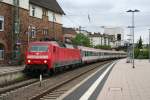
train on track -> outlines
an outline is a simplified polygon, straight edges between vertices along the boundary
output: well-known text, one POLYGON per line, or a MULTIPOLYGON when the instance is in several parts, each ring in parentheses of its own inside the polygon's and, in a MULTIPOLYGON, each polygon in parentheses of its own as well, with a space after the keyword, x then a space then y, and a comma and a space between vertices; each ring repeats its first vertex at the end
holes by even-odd
POLYGON ((76 46, 69 44, 64 44, 54 41, 41 41, 37 42, 31 42, 29 45, 28 49, 25 54, 26 55, 25 60, 25 65, 26 63, 25 70, 27 72, 38 72, 47 73, 51 73, 64 68, 67 66, 67 67, 78 66, 81 64, 84 64, 99 61, 112 59, 116 59, 126 57, 126 53, 122 51, 118 51, 106 50, 97 49, 81 46, 76 46))

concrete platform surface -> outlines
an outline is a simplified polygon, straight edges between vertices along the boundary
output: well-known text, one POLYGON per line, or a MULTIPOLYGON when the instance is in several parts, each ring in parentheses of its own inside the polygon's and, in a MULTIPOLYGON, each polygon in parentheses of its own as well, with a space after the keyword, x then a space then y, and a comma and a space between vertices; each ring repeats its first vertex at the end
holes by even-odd
POLYGON ((1 67, 0 65, 0 76, 4 74, 5 74, 18 71, 22 71, 23 70, 25 66, 23 65, 19 66, 5 66, 1 67))
POLYGON ((126 59, 122 59, 124 60, 121 60, 115 65, 108 78, 102 90, 97 98, 97 100, 150 100, 150 62, 149 64, 148 60, 135 60, 135 66, 134 70, 131 63, 126 63, 126 59))

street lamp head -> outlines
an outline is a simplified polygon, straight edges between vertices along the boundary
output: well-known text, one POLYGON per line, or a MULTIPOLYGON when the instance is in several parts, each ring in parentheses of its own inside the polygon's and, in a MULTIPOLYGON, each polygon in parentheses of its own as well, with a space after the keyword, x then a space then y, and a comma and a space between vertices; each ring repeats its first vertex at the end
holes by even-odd
POLYGON ((140 10, 135 9, 134 12, 140 12, 140 10))
POLYGON ((134 12, 131 10, 127 10, 129 11, 125 11, 128 12, 134 12))
POLYGON ((125 12, 139 12, 141 11, 136 9, 134 10, 129 10, 125 12))

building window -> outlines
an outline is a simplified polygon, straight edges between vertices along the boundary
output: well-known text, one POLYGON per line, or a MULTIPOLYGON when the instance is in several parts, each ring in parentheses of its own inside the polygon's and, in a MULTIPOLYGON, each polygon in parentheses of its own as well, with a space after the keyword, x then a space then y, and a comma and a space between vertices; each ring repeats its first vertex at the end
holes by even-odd
POLYGON ((43 7, 43 16, 48 16, 48 12, 46 8, 45 10, 43 7))
POLYGON ((121 41, 121 34, 117 34, 117 40, 120 41, 121 41))
POLYGON ((108 44, 106 42, 106 38, 104 38, 104 45, 108 44))
POLYGON ((36 28, 34 27, 32 27, 31 33, 31 37, 34 38, 36 38, 36 28))
POLYGON ((4 31, 4 17, 2 16, 0 16, 0 31, 4 31))
POLYGON ((4 47, 1 43, 0 46, 0 60, 4 60, 4 47))
POLYGON ((56 16, 54 12, 53 15, 53 22, 56 22, 56 16))
POLYGON ((20 4, 19 0, 13 0, 13 3, 16 7, 16 5, 19 6, 20 4))
POLYGON ((36 7, 32 6, 32 16, 35 16, 35 8, 36 7))
POLYGON ((48 35, 48 29, 43 29, 43 35, 48 35))
POLYGON ((3 60, 4 58, 4 50, 1 50, 0 48, 0 60, 3 60))

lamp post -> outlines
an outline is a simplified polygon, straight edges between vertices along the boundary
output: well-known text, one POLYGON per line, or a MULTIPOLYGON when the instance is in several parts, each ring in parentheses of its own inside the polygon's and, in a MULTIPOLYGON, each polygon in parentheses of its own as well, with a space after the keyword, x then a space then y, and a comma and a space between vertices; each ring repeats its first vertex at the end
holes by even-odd
POLYGON ((126 12, 131 12, 132 14, 132 28, 131 26, 132 30, 132 32, 133 38, 132 45, 133 51, 132 49, 133 54, 132 52, 133 64, 133 68, 135 68, 134 59, 134 30, 135 26, 134 23, 135 25, 134 20, 134 14, 135 12, 139 12, 140 11, 136 9, 134 10, 129 10, 126 12))
POLYGON ((149 55, 149 63, 150 61, 150 28, 149 31, 149 43, 148 47, 149 55))
POLYGON ((133 54, 132 49, 132 45, 131 47, 132 40, 132 36, 133 38, 132 33, 132 26, 130 26, 126 27, 130 29, 130 34, 126 35, 130 38, 128 39, 129 41, 129 53, 128 51, 129 57, 129 62, 133 63, 132 62, 132 59, 133 61, 132 56, 132 52, 133 54))
POLYGON ((127 63, 130 63, 131 61, 131 49, 130 45, 131 41, 130 43, 131 39, 126 39, 128 40, 127 45, 127 52, 128 58, 127 59, 127 63))

